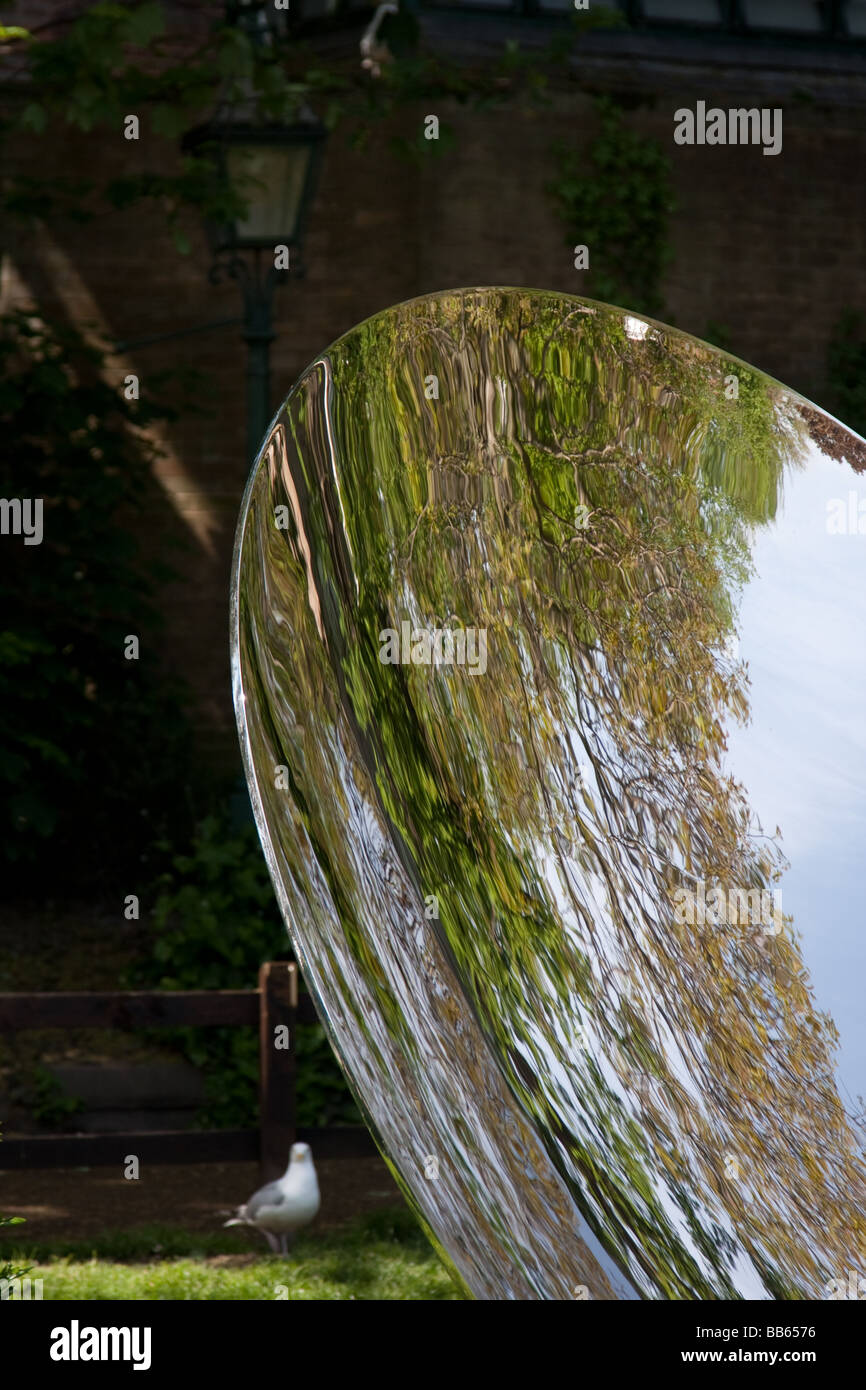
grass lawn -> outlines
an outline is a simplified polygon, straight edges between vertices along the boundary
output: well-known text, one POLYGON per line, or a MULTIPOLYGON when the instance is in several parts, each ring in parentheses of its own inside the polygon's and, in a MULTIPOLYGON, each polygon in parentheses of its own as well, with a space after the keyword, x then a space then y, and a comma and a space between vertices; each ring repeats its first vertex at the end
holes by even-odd
POLYGON ((271 1255, 255 1232, 227 1230, 212 1234, 191 1234, 173 1227, 141 1227, 125 1232, 110 1232, 95 1242, 53 1240, 29 1245, 17 1229, 15 1242, 4 1242, 1 1256, 21 1265, 30 1265, 29 1278, 42 1278, 44 1300, 340 1300, 456 1300, 462 1297, 409 1211, 397 1210, 373 1213, 342 1229, 300 1236, 290 1258, 271 1255))

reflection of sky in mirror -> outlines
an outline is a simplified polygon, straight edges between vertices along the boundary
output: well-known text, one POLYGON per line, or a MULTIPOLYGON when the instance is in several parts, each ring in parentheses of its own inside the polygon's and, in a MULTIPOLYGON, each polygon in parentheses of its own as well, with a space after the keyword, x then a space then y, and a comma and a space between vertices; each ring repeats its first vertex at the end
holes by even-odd
POLYGON ((748 789, 750 801, 767 834, 781 826, 783 850, 791 865, 781 881, 783 911, 793 914, 815 990, 817 1007, 832 1014, 840 1034, 839 1071, 846 1105, 866 1089, 866 1023, 862 1003, 866 948, 861 922, 860 877, 866 826, 866 734, 861 697, 866 685, 866 590, 862 584, 866 535, 828 533, 827 504, 833 497, 847 501, 849 492, 866 497, 855 474, 810 446, 807 468, 786 473, 777 522, 758 530, 752 551, 757 575, 744 592, 740 620, 740 657, 749 663, 752 722, 747 728, 731 728, 728 764, 748 789))

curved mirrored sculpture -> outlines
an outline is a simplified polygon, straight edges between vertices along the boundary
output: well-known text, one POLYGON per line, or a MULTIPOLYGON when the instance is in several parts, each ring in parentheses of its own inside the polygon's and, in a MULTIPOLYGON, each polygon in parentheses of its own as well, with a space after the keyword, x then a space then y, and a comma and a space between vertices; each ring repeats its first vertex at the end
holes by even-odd
POLYGON ((858 1098, 866 1065, 862 996, 866 961, 859 876, 866 819, 866 730, 861 709, 866 651, 864 441, 751 367, 672 329, 588 300, 521 289, 474 289, 432 295, 388 310, 347 333, 304 372, 276 417, 248 484, 238 531, 233 592, 233 688, 247 777, 272 880, 310 991, 372 1131, 410 1202, 463 1287, 479 1298, 824 1298, 864 1268, 866 1193, 858 1098))

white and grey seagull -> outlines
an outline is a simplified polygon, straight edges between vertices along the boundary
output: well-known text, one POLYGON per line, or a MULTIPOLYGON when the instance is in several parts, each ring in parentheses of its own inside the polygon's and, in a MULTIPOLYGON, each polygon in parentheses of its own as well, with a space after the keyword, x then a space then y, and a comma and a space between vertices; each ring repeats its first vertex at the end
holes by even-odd
POLYGON ((282 1178, 264 1185, 243 1205, 238 1208, 236 1215, 224 1223, 225 1226, 246 1225, 255 1227, 264 1234, 272 1251, 286 1255, 290 1236, 313 1219, 319 1210, 320 1196, 317 1177, 310 1148, 306 1143, 295 1143, 291 1149, 288 1167, 282 1178))

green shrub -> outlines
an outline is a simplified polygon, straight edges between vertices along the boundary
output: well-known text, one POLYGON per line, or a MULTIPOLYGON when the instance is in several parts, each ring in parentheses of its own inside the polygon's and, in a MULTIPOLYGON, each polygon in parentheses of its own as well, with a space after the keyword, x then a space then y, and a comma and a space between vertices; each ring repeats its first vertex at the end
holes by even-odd
MULTIPOLYGON (((269 960, 290 958, 289 947, 253 823, 234 828, 226 812, 209 815, 198 827, 189 853, 173 856, 171 869, 160 877, 153 912, 154 941, 150 957, 133 971, 132 982, 167 989, 255 988, 259 966, 269 960)), ((199 1118, 208 1127, 243 1127, 256 1124, 260 1044, 255 1030, 242 1028, 186 1028, 170 1033, 189 1061, 204 1071, 207 1100, 199 1118)), ((303 1125, 359 1122, 360 1118, 321 1025, 299 1025, 296 1032, 298 1122, 303 1125)))
POLYGON ((53 1132, 61 1132, 71 1127, 71 1119, 85 1109, 82 1099, 68 1095, 63 1086, 43 1063, 37 1063, 28 1070, 16 1095, 16 1100, 24 1104, 38 1122, 53 1132))
MULTIPOLYGON (((28 1274, 30 1267, 22 1267, 9 1262, 0 1262, 0 1282, 22 1278, 28 1274)), ((25 1218, 19 1217, 7 1217, 0 1215, 0 1227, 19 1225, 24 1223, 25 1218)))

